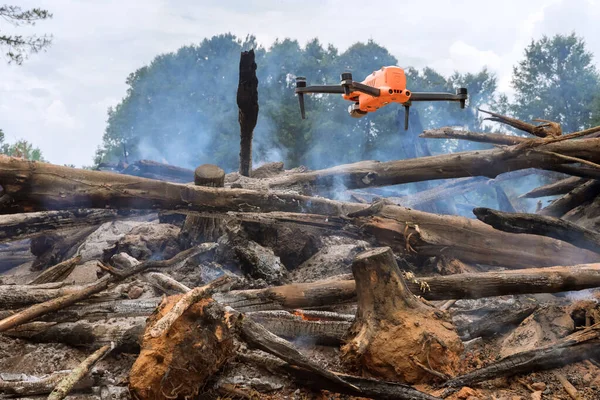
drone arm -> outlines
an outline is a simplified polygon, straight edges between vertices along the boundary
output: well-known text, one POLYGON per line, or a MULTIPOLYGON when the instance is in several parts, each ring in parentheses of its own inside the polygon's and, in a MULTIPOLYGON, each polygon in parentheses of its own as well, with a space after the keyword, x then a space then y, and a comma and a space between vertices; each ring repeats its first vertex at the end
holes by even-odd
POLYGON ((457 90, 456 94, 447 93, 443 92, 412 92, 410 99, 411 102, 418 101, 459 101, 461 104, 461 108, 464 108, 467 97, 467 88, 461 88, 457 90))
POLYGON ((352 82, 351 86, 351 90, 361 92, 370 95, 374 97, 379 97, 381 92, 380 89, 370 86, 357 82, 352 82))
POLYGON ((298 94, 313 93, 318 93, 341 94, 345 93, 342 86, 336 85, 324 85, 322 86, 313 86, 297 87, 294 92, 298 94))

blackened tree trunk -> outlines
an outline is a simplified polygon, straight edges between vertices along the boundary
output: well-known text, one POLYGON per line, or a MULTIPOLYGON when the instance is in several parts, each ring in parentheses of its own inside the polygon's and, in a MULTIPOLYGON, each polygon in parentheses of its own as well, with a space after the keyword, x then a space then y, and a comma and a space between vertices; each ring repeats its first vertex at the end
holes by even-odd
POLYGON ((239 119, 241 139, 240 146, 240 174, 244 176, 250 176, 252 168, 252 146, 253 130, 256 126, 259 108, 258 101, 258 80, 256 76, 256 71, 255 54, 253 50, 241 52, 239 82, 237 94, 237 104, 239 108, 239 119))

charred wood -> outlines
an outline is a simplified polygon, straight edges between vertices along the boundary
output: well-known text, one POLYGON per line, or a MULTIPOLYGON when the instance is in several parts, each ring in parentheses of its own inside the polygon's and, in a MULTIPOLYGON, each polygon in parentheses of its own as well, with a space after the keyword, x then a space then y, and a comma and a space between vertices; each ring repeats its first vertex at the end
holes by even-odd
POLYGON ((569 192, 581 185, 587 182, 587 180, 582 178, 576 177, 571 177, 560 181, 538 187, 524 194, 519 196, 519 198, 534 198, 564 194, 569 192))
MULTIPOLYGON (((58 371, 48 375, 42 376, 30 376, 23 374, 15 374, 15 379, 6 379, 8 374, 1 374, 5 377, 0 376, 0 393, 11 396, 27 396, 43 394, 49 394, 53 389, 57 383, 72 371, 58 371)), ((94 382, 92 378, 86 378, 78 381, 74 389, 87 389, 91 388, 94 382)))
POLYGON ((581 227, 574 223, 560 219, 541 215, 520 213, 507 213, 486 208, 476 208, 472 211, 478 219, 502 231, 521 234, 532 234, 550 237, 570 243, 576 246, 596 252, 600 252, 600 233, 581 227))
POLYGON ((192 182, 194 174, 192 170, 150 160, 139 160, 129 165, 120 172, 123 174, 173 182, 184 183, 192 182))
POLYGON ((258 80, 256 76, 256 72, 257 66, 255 62, 255 54, 253 49, 242 52, 240 57, 239 72, 239 81, 237 93, 237 104, 239 108, 240 140, 240 174, 244 176, 250 176, 252 168, 252 145, 253 131, 256 125, 259 111, 258 96, 258 80))
POLYGON ((41 270, 59 263, 62 261, 75 255, 77 249, 82 242, 98 227, 94 226, 93 227, 89 227, 67 234, 67 233, 55 236, 48 244, 47 249, 39 254, 36 254, 35 246, 37 245, 38 239, 43 241, 43 238, 35 238, 32 242, 32 253, 38 255, 31 267, 32 270, 37 271, 41 270))
POLYGON ((139 215, 140 211, 92 209, 79 209, 77 210, 69 210, 40 212, 6 215, 0 216, 0 243, 34 237, 48 232, 74 228, 94 226, 102 223, 120 218, 139 215))
POLYGON ((426 130, 418 136, 424 138, 449 139, 459 139, 483 143, 506 145, 513 145, 525 142, 530 139, 524 137, 490 133, 480 133, 460 130, 449 127, 442 127, 442 128, 426 130))
POLYGON ((539 211, 538 214, 546 216, 556 217, 558 218, 562 216, 572 209, 585 202, 594 199, 600 192, 600 180, 593 180, 579 186, 571 191, 567 194, 551 203, 551 204, 539 211))

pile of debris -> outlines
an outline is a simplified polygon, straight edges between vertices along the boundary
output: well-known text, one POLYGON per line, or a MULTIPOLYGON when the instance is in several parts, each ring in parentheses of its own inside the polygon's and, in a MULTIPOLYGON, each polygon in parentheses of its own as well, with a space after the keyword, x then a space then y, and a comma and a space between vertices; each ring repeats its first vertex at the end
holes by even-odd
POLYGON ((316 171, 283 169, 283 163, 266 164, 247 177, 205 164, 192 172, 142 161, 133 175, 76 169, 6 157, 0 158, 1 209, 0 232, 0 397, 63 399, 231 399, 235 398, 514 399, 597 399, 600 395, 600 291, 600 218, 600 138, 595 137, 600 128, 563 135, 556 124, 534 126, 495 115, 496 119, 539 136, 535 138, 459 131, 448 128, 423 133, 423 137, 464 139, 497 144, 493 149, 386 162, 367 161, 316 171), (458 196, 484 188, 495 192, 499 210, 474 208, 475 219, 429 212, 441 202, 459 210, 458 196), (561 196, 535 214, 520 213, 516 192, 505 189, 528 175, 550 182, 521 197, 561 196), (382 187, 438 179, 450 181, 409 195, 382 187), (192 175, 194 182, 186 184, 138 177, 141 166, 154 178, 192 175))

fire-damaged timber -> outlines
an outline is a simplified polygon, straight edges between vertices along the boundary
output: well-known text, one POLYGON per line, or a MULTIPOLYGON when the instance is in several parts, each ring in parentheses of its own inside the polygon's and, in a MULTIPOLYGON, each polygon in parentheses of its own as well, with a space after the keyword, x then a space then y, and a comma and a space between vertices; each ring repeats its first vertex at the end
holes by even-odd
POLYGON ((600 233, 584 228, 574 223, 560 219, 541 215, 521 213, 508 213, 485 208, 476 208, 472 211, 478 219, 502 231, 515 233, 540 235, 555 238, 572 244, 576 246, 596 252, 600 252, 600 233))
POLYGON ((295 214, 280 214, 268 215, 273 219, 281 218, 289 222, 298 221, 335 227, 342 232, 353 226, 359 227, 367 238, 373 238, 381 245, 390 246, 400 254, 410 254, 426 257, 445 255, 459 259, 464 262, 525 268, 572 263, 580 264, 600 261, 598 255, 552 239, 527 235, 517 236, 498 231, 480 222, 460 217, 431 214, 385 204, 376 215, 348 218, 349 214, 367 209, 370 205, 340 202, 317 197, 311 197, 285 192, 268 192, 244 189, 210 188, 178 184, 110 173, 76 169, 0 156, 0 182, 15 199, 31 207, 58 210, 84 206, 96 208, 139 209, 163 209, 205 212, 290 212, 295 214), (533 253, 529 250, 535 247, 539 250, 533 253), (312 217, 305 213, 317 214, 312 217))
POLYGON ((239 74, 239 82, 237 94, 237 103, 239 110, 240 138, 240 174, 244 176, 250 176, 252 169, 252 145, 253 131, 257 122, 259 109, 258 98, 258 80, 256 76, 256 72, 257 66, 255 62, 255 54, 253 49, 242 52, 240 57, 239 74))
POLYGON ((355 258, 352 269, 356 284, 358 307, 355 321, 342 348, 342 360, 353 368, 364 374, 374 375, 389 380, 398 380, 410 383, 430 382, 441 377, 454 376, 458 365, 459 357, 463 350, 463 346, 454 327, 445 313, 422 302, 410 292, 398 267, 391 249, 384 247, 362 253, 355 258))

